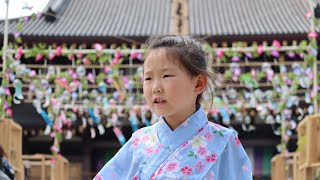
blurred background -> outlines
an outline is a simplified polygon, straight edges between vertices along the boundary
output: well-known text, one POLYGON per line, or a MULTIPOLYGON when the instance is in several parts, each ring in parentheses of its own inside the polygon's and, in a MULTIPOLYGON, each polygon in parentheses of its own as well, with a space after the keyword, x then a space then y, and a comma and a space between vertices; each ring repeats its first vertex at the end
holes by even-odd
POLYGON ((319 121, 319 86, 318 27, 320 15, 320 6, 317 0, 114 0, 0 0, 1 85, 0 90, 1 100, 0 143, 4 148, 16 172, 17 179, 91 179, 131 136, 133 132, 142 127, 156 123, 157 117, 145 105, 142 88, 142 68, 145 50, 144 42, 152 35, 165 34, 176 34, 193 36, 203 42, 203 47, 210 56, 209 64, 217 79, 214 97, 207 94, 203 103, 210 121, 235 129, 252 162, 254 179, 293 179, 298 179, 294 169, 299 160, 295 160, 300 152, 301 174, 306 173, 307 179, 319 178, 319 171, 310 170, 312 163, 316 163, 312 167, 320 166, 320 146, 318 142, 320 123, 299 125, 301 130, 297 133, 299 123, 310 117, 319 121), (271 161, 276 154, 283 155, 278 157, 271 161))

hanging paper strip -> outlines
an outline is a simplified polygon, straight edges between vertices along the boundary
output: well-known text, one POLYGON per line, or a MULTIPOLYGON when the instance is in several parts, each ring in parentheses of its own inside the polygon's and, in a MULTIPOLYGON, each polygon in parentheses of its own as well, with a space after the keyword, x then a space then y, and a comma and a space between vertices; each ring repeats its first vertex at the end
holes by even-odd
POLYGON ((115 127, 114 126, 113 130, 121 145, 123 146, 126 142, 125 138, 121 130, 119 129, 121 128, 115 127))
POLYGON ((151 126, 151 125, 150 121, 146 118, 146 110, 143 108, 141 108, 141 113, 142 123, 143 121, 146 125, 147 126, 151 126))
POLYGON ((264 148, 263 155, 263 170, 262 168, 263 172, 262 170, 263 175, 265 175, 266 176, 271 174, 271 160, 273 156, 273 153, 272 148, 264 148))
POLYGON ((18 99, 21 100, 23 99, 22 90, 22 84, 21 80, 17 79, 16 78, 13 82, 14 88, 15 88, 15 92, 14 96, 18 99))
POLYGON ((93 108, 88 108, 87 110, 90 116, 96 124, 99 124, 100 122, 100 118, 96 116, 95 115, 93 111, 93 108))
POLYGON ((132 129, 133 132, 137 131, 139 129, 138 125, 138 121, 136 113, 135 114, 134 110, 131 110, 130 113, 130 117, 129 118, 132 129))
POLYGON ((51 120, 51 119, 48 115, 43 109, 40 113, 40 114, 47 124, 51 126, 53 125, 53 120, 51 120))

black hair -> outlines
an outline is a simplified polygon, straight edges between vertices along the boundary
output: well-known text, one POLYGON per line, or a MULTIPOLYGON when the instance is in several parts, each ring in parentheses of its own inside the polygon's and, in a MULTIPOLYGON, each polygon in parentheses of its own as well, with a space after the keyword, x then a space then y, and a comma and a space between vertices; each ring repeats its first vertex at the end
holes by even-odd
MULTIPOLYGON (((208 64, 209 58, 208 54, 203 50, 201 42, 189 36, 173 35, 159 35, 155 36, 151 36, 146 43, 147 47, 147 51, 146 58, 150 51, 160 48, 166 48, 166 52, 172 55, 176 55, 183 66, 192 77, 202 74, 207 76, 209 81, 211 79, 212 84, 208 83, 207 86, 210 89, 213 100, 214 89, 210 86, 215 86, 216 79, 214 79, 214 73, 210 72, 208 68, 208 64)), ((203 97, 203 92, 198 95, 196 101, 196 105, 200 105, 200 103, 203 97)))

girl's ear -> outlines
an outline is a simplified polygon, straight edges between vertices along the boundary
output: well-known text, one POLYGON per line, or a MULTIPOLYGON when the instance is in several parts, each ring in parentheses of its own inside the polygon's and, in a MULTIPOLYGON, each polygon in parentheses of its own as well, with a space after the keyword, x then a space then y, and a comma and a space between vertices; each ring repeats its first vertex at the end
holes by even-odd
POLYGON ((200 74, 200 76, 199 74, 196 78, 197 80, 195 88, 195 92, 198 94, 201 94, 203 92, 207 85, 208 81, 208 77, 205 75, 200 74))

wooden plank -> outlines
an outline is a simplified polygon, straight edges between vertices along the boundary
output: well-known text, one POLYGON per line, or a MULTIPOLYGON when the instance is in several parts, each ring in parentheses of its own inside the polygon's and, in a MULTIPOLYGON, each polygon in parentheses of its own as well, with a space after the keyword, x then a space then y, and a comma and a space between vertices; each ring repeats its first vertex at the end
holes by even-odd
POLYGON ((273 180, 276 180, 287 179, 285 175, 285 159, 283 154, 279 154, 277 155, 276 155, 272 158, 271 163, 271 176, 273 180))
POLYGON ((9 161, 12 165, 16 173, 16 179, 19 180, 23 180, 24 178, 24 169, 22 161, 22 127, 11 119, 0 119, 0 143, 3 147, 9 161))
POLYGON ((302 143, 299 144, 299 164, 300 168, 309 167, 311 164, 320 162, 320 142, 316 140, 320 137, 320 114, 314 114, 316 115, 311 115, 307 116, 299 123, 297 128, 298 132, 298 138, 301 142, 305 142, 304 144, 302 143))
POLYGON ((36 154, 34 155, 24 155, 23 158, 24 162, 28 162, 29 163, 31 168, 30 167, 31 174, 30 172, 31 177, 28 178, 33 179, 39 179, 43 180, 48 179, 52 180, 69 179, 69 175, 68 171, 69 167, 69 163, 67 159, 66 159, 62 156, 57 156, 42 154, 36 154), (51 161, 52 157, 54 159, 55 163, 52 167, 51 161))

